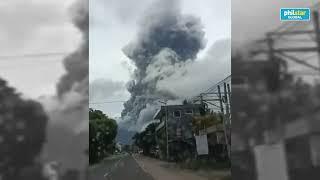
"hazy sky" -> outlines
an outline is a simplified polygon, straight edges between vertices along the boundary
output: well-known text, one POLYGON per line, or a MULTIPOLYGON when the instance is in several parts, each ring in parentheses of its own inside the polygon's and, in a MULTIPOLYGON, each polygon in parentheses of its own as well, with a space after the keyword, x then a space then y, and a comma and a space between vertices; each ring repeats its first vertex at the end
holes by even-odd
POLYGON ((77 48, 80 41, 80 32, 71 24, 71 16, 69 10, 70 6, 75 0, 32 0, 10 0, 10 1, 0 1, 0 19, 1 23, 0 30, 0 77, 8 81, 10 85, 16 87, 18 91, 27 97, 36 98, 42 95, 51 95, 55 94, 55 87, 57 82, 64 72, 62 61, 64 56, 36 57, 29 58, 24 57, 8 58, 3 56, 14 56, 26 54, 40 54, 54 52, 70 52, 77 48))
MULTIPOLYGON (((130 78, 130 73, 134 68, 131 64, 130 60, 122 53, 122 48, 136 37, 139 20, 146 9, 155 0, 142 0, 138 1, 130 0, 94 0, 90 2, 90 84, 90 94, 91 102, 127 100, 130 97, 125 88, 125 84, 130 78), (96 90, 99 83, 102 90, 96 90), (100 82, 104 82, 103 88, 100 82)), ((186 0, 181 1, 182 10, 184 14, 191 14, 201 18, 204 28, 206 34, 207 44, 206 48, 200 52, 199 56, 204 56, 210 47, 215 41, 226 38, 230 38, 231 34, 231 1, 209 0, 192 1, 186 0)), ((114 102, 109 104, 91 105, 92 107, 104 110, 108 115, 115 116, 119 116, 122 109, 122 102, 114 102)))
MULTIPOLYGON (((268 32, 273 31, 281 26, 285 25, 291 25, 297 22, 284 22, 279 20, 279 14, 280 8, 306 8, 315 6, 316 4, 320 2, 319 0, 295 0, 287 1, 271 0, 260 2, 262 1, 250 0, 232 0, 232 50, 240 48, 246 48, 249 41, 265 38, 265 33, 268 32)), ((316 52, 310 53, 288 54, 303 59, 307 58, 307 62, 316 66, 318 66, 318 60, 316 52), (307 57, 314 57, 310 58, 307 57)), ((310 40, 311 43, 303 41, 302 42, 284 41, 278 38, 278 42, 281 47, 304 46, 313 46, 316 44, 310 40)), ((309 72, 311 69, 300 65, 291 61, 287 61, 289 66, 289 71, 304 71, 309 72)), ((308 30, 313 28, 312 15, 311 17, 311 21, 307 22, 298 22, 298 29, 294 30, 308 30)), ((314 80, 315 76, 303 76, 304 80, 311 82, 314 80)), ((288 39, 308 39, 309 35, 304 37, 285 37, 288 39)))
POLYGON ((301 8, 310 7, 320 0, 292 0, 288 1, 270 0, 265 1, 249 0, 232 0, 232 38, 233 46, 239 43, 245 42, 250 40, 254 40, 262 37, 263 33, 273 30, 279 26, 285 23, 279 20, 279 14, 280 8, 288 8, 292 7, 301 8))

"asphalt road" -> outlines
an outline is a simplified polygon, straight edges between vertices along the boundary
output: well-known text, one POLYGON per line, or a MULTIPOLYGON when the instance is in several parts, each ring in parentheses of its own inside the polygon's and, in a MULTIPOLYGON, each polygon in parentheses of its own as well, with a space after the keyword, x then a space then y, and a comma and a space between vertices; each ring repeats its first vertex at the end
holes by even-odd
POLYGON ((153 180, 153 178, 142 169, 131 155, 124 155, 124 156, 105 161, 101 164, 96 166, 96 167, 90 169, 89 174, 89 180, 153 180))

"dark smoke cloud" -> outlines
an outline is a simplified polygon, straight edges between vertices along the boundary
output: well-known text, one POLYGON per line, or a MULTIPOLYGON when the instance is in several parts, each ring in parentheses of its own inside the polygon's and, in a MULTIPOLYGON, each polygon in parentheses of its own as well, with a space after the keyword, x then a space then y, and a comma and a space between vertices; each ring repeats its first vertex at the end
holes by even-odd
MULTIPOLYGON (((89 53, 89 23, 88 4, 88 0, 79 0, 75 6, 73 6, 73 20, 74 24, 82 33, 83 41, 81 47, 73 53, 66 57, 64 61, 64 66, 67 72, 60 80, 57 86, 58 96, 60 97, 67 92, 72 90, 75 85, 80 84, 87 84, 82 87, 88 87, 88 69, 89 63, 88 59, 89 53)), ((84 92, 88 93, 88 88, 84 92)))
POLYGON ((89 45, 88 41, 89 35, 89 25, 88 4, 88 0, 78 0, 76 4, 72 6, 71 10, 73 18, 74 25, 79 29, 82 34, 82 43, 78 49, 64 59, 64 66, 66 70, 66 74, 61 78, 57 85, 57 96, 48 98, 41 99, 47 110, 50 120, 47 134, 48 140, 43 152, 43 156, 47 161, 55 160, 61 163, 61 169, 64 170, 71 168, 82 170, 86 167, 88 161, 85 152, 88 147, 88 93, 89 89, 88 66, 89 45))
POLYGON ((181 13, 179 1, 173 1, 165 0, 156 2, 147 12, 141 23, 141 27, 136 41, 134 41, 124 48, 124 52, 135 64, 137 68, 137 78, 144 77, 147 66, 152 63, 153 57, 166 48, 170 49, 178 55, 181 61, 184 61, 195 58, 200 49, 204 48, 204 35, 203 26, 201 23, 200 19, 193 16, 182 15, 181 13))
POLYGON ((156 87, 157 82, 161 79, 161 75, 152 76, 148 75, 148 66, 162 66, 164 69, 168 64, 172 65, 196 59, 198 51, 204 48, 205 44, 203 26, 199 18, 193 16, 181 14, 180 5, 179 1, 161 0, 153 4, 147 11, 140 24, 140 29, 136 40, 132 42, 123 49, 124 53, 133 61, 136 67, 133 80, 128 83, 128 90, 132 96, 124 105, 125 108, 122 113, 122 118, 127 122, 132 122, 136 123, 138 121, 142 122, 152 120, 153 113, 146 112, 149 108, 151 112, 156 110, 151 106, 157 105, 156 100, 161 99, 175 99, 176 97, 167 91, 159 91, 156 87), (143 116, 140 115, 142 111, 143 116))

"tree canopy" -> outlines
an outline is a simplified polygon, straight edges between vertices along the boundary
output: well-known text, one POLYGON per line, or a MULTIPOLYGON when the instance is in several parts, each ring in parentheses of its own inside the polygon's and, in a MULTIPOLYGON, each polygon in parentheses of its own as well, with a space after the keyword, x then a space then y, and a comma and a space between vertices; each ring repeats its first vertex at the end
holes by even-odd
POLYGON ((90 164, 93 164, 98 162, 108 155, 113 153, 115 146, 115 138, 117 134, 117 131, 118 127, 116 121, 108 117, 102 111, 98 110, 94 110, 90 108, 89 111, 89 158, 90 164))
POLYGON ((135 145, 136 145, 144 151, 142 152, 146 155, 150 155, 151 149, 155 147, 156 145, 156 141, 155 136, 156 138, 155 132, 156 134, 156 128, 158 124, 159 123, 150 123, 145 129, 145 130, 139 133, 136 133, 132 138, 134 141, 135 145))
POLYGON ((17 178, 23 169, 28 168, 35 165, 35 160, 40 153, 43 145, 45 141, 46 129, 48 118, 41 104, 35 101, 22 99, 18 93, 16 93, 15 89, 8 86, 6 81, 0 79, 0 151, 0 174, 4 174, 5 178, 17 178))

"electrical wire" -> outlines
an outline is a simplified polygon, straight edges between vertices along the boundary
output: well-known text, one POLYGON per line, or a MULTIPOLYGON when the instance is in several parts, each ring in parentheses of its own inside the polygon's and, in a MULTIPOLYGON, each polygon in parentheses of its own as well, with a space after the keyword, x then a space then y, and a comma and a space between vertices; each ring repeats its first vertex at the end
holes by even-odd
POLYGON ((115 101, 109 101, 95 102, 89 102, 89 104, 104 104, 117 103, 123 103, 127 101, 121 100, 117 100, 115 101))
POLYGON ((50 53, 32 53, 28 54, 12 55, 0 55, 0 59, 1 61, 4 60, 19 60, 24 59, 25 61, 25 58, 36 58, 45 57, 49 57, 64 56, 70 54, 70 52, 50 52, 52 53, 48 52, 50 53))

